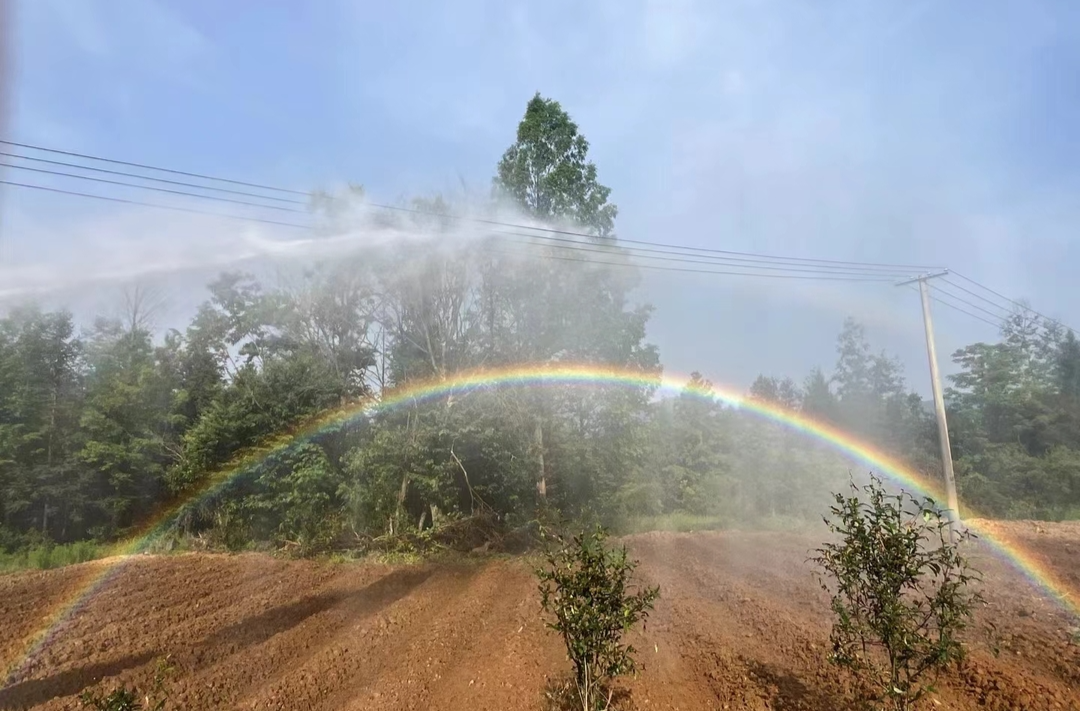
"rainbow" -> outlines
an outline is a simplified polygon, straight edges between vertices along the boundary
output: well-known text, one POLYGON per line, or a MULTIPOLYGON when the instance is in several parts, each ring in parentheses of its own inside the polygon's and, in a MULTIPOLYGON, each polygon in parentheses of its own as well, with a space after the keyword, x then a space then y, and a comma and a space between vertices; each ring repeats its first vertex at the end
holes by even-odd
MULTIPOLYGON (((87 565, 87 572, 76 588, 77 592, 57 606, 43 626, 20 644, 21 651, 4 672, 5 685, 19 678, 30 662, 62 632, 68 622, 113 578, 131 556, 143 550, 188 505, 207 498, 238 477, 292 446, 335 428, 380 413, 436 399, 457 397, 470 392, 501 387, 584 386, 618 386, 672 394, 685 393, 716 400, 825 444, 840 453, 867 465, 875 473, 914 493, 942 500, 941 488, 888 455, 838 429, 772 404, 747 398, 733 390, 715 386, 710 391, 688 388, 689 380, 645 371, 599 365, 555 363, 463 371, 435 380, 411 383, 382 393, 380 397, 363 400, 323 414, 290 432, 282 433, 255 449, 248 451, 208 478, 201 487, 152 517, 136 534, 116 546, 109 558, 87 565)), ((1063 579, 1020 543, 987 523, 969 520, 968 527, 1031 583, 1074 615, 1080 616, 1080 597, 1063 579)))

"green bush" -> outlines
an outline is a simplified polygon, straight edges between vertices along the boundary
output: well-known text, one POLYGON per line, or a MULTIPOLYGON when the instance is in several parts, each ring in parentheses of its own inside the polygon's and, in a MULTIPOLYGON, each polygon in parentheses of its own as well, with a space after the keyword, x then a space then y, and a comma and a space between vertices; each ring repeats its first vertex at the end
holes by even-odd
POLYGON ((948 516, 929 498, 918 499, 902 491, 897 496, 885 492, 880 480, 872 477, 869 484, 861 488, 868 500, 859 499, 860 488, 853 483, 851 496, 836 494, 827 525, 841 540, 822 546, 814 560, 832 581, 821 583, 832 596, 831 607, 836 617, 831 634, 830 661, 855 673, 869 687, 867 700, 882 702, 895 711, 904 711, 932 689, 928 681, 935 673, 962 659, 965 650, 958 636, 971 619, 973 607, 982 600, 969 586, 981 578, 960 553, 960 546, 973 535, 964 530, 952 541, 948 516))
POLYGON ((645 621, 659 594, 659 587, 647 588, 631 594, 628 590, 631 575, 637 564, 627 559, 626 549, 610 550, 605 545, 606 533, 599 525, 591 532, 576 536, 568 543, 559 538, 557 549, 546 552, 546 567, 537 570, 542 609, 555 618, 548 626, 561 634, 574 670, 574 682, 582 711, 610 708, 613 691, 610 684, 618 676, 635 673, 634 647, 622 643, 622 636, 640 621, 645 621))

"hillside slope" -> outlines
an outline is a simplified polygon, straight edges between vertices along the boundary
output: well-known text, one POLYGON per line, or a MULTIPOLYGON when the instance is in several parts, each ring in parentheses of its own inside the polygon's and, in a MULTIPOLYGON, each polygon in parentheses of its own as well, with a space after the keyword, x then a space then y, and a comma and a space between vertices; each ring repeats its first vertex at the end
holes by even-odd
MULTIPOLYGON (((169 653, 181 670, 173 683, 172 709, 442 709, 449 711, 540 709, 546 680, 567 668, 559 640, 541 626, 535 582, 526 560, 484 559, 454 565, 390 566, 278 560, 267 556, 190 554, 125 560, 0 695, 0 708, 74 709, 76 693, 97 681, 148 683, 157 657, 169 653)), ((646 668, 629 686, 638 709, 797 709, 832 711, 849 707, 836 671, 824 661, 829 623, 827 601, 804 560, 816 541, 798 535, 727 532, 704 534, 647 534, 627 539, 645 579, 661 585, 662 597, 647 628, 633 637, 646 668)), ((982 552, 976 558, 987 574, 988 608, 981 617, 994 620, 1003 634, 1001 653, 995 657, 982 639, 973 639, 973 654, 965 667, 945 680, 938 698, 948 709, 1080 709, 1080 647, 1074 639, 1077 623, 998 560, 982 552)), ((109 564, 98 562, 65 569, 0 576, 0 661, 5 669, 20 655, 27 638, 109 564)), ((1008 527, 1080 588, 1080 524, 1016 524, 1008 527)))

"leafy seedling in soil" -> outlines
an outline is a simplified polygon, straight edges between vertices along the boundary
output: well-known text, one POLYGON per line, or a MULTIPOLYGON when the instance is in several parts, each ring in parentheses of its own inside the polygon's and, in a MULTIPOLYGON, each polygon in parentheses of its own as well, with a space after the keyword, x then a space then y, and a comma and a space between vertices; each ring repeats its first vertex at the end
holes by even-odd
POLYGON ((950 519, 930 498, 916 498, 903 491, 896 495, 887 493, 880 480, 872 476, 869 484, 860 488, 852 482, 850 495, 836 494, 831 518, 824 519, 830 530, 839 537, 839 542, 824 545, 812 559, 826 573, 821 585, 831 596, 831 606, 835 619, 830 637, 832 663, 852 671, 869 691, 865 701, 880 703, 894 711, 906 711, 933 689, 931 680, 939 672, 962 659, 965 650, 958 636, 969 624, 975 606, 983 600, 970 586, 981 579, 959 550, 972 535, 968 530, 958 531, 955 541, 950 534, 950 519))
POLYGON ((174 670, 167 657, 158 661, 152 691, 142 696, 136 688, 129 689, 125 686, 114 689, 104 696, 92 690, 83 691, 79 698, 84 708, 89 708, 98 711, 164 711, 167 698, 165 686, 166 679, 174 670))
POLYGON ((546 566, 537 570, 542 609, 555 619, 546 625, 561 635, 573 667, 573 683, 579 708, 583 711, 595 711, 611 708, 615 692, 611 684, 616 678, 636 672, 635 648, 622 642, 623 635, 639 622, 644 623, 659 594, 659 587, 646 588, 633 593, 629 591, 630 579, 637 563, 629 560, 625 547, 610 549, 605 545, 606 533, 600 526, 592 531, 575 536, 569 543, 556 536, 557 547, 545 554, 546 566))

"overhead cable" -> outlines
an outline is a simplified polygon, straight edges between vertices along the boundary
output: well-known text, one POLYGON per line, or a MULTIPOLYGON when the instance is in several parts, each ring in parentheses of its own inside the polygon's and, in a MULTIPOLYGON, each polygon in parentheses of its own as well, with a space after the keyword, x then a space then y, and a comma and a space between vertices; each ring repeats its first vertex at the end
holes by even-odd
MULTIPOLYGON (((938 296, 931 294, 930 299, 935 302, 951 309, 966 315, 976 320, 980 321, 996 328, 999 328, 999 324, 996 324, 985 318, 959 307, 944 300, 938 296)), ((907 287, 916 293, 919 293, 919 288, 911 284, 907 287)))
MULTIPOLYGON (((750 258, 781 263, 848 266, 855 268, 895 270, 929 270, 934 268, 924 265, 896 264, 793 257, 680 245, 650 241, 619 238, 618 243, 681 251, 704 255, 708 254, 750 258)), ((283 193, 308 196, 306 192, 167 168, 34 145, 1 140, 0 143, 25 149, 34 150, 162 172, 283 193)), ((364 202, 365 207, 471 222, 514 229, 585 238, 595 242, 596 235, 583 232, 512 223, 478 217, 447 214, 411 207, 364 202)), ((126 174, 126 176, 155 180, 147 176, 126 174)), ((247 197, 267 197, 246 194, 247 197)), ((25 156, 17 157, 34 160, 25 156)), ((204 187, 209 190, 217 188, 204 187)))
POLYGON ((1005 301, 1022 310, 1030 313, 1048 322, 1056 324, 1062 327, 1077 332, 1075 329, 1059 320, 1045 315, 1026 304, 1008 297, 958 272, 952 271, 950 273, 987 292, 1005 301))
POLYGON ((6 180, 0 180, 0 184, 29 189, 125 204, 220 217, 243 221, 263 223, 308 230, 310 226, 282 221, 271 220, 255 217, 208 211, 178 206, 161 204, 74 191, 47 186, 24 183, 6 180))
POLYGON ((84 180, 99 183, 139 189, 162 193, 202 199, 253 207, 294 213, 307 214, 308 211, 275 205, 267 205, 234 199, 216 196, 203 195, 190 192, 148 185, 143 185, 91 176, 80 175, 72 173, 0 162, 0 166, 17 170, 30 171, 37 173, 84 180))
POLYGON ((0 151, 0 156, 38 163, 78 169, 92 172, 133 178, 165 184, 174 185, 268 200, 290 204, 307 205, 307 201, 268 195, 262 195, 250 192, 225 188, 138 174, 127 171, 114 170, 93 166, 29 156, 4 151, 0 151))
MULTIPOLYGON (((602 243, 541 234, 493 230, 491 234, 510 237, 519 237, 553 243, 557 246, 601 254, 626 253, 641 259, 694 264, 715 264, 727 266, 741 266, 746 263, 767 271, 815 272, 847 274, 867 274, 898 277, 904 275, 899 270, 886 272, 880 267, 866 268, 833 264, 811 264, 796 262, 791 266, 772 260, 754 257, 734 257, 700 254, 684 251, 634 247, 622 247, 618 242, 609 246, 602 243)), ((203 195, 154 186, 142 185, 27 166, 18 166, 0 162, 0 166, 9 167, 51 175, 81 179, 90 182, 142 189, 169 194, 200 198, 258 208, 262 207, 300 214, 309 214, 305 211, 277 206, 270 206, 229 198, 203 195)), ((45 186, 16 183, 21 187, 44 190, 90 198, 101 199, 164 209, 181 209, 187 212, 219 216, 234 219, 247 219, 240 216, 160 204, 67 190, 45 186)), ((305 227, 297 224, 251 218, 257 221, 294 227, 305 227)))

